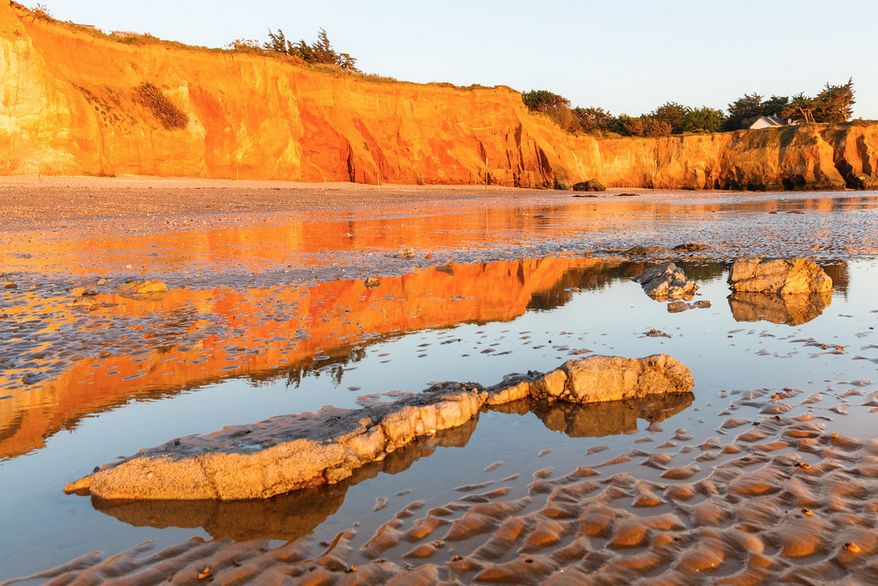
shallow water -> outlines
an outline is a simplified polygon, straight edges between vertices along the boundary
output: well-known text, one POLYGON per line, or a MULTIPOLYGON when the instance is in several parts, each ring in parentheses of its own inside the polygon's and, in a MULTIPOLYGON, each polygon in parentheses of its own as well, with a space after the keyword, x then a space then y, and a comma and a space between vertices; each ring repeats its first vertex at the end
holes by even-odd
MULTIPOLYGON (((416 500, 436 508, 467 495, 508 486, 507 501, 527 495, 535 472, 549 468, 546 478, 560 478, 581 466, 599 467, 602 479, 622 472, 650 482, 667 482, 662 470, 642 463, 670 442, 674 467, 695 463, 683 449, 721 434, 730 420, 757 421, 767 416, 766 397, 785 388, 800 389, 799 399, 818 394, 821 402, 793 404, 784 417, 811 412, 832 431, 867 440, 875 436, 871 408, 878 348, 874 333, 878 304, 871 288, 878 270, 874 255, 874 193, 759 196, 645 194, 639 198, 553 199, 539 206, 443 209, 437 205, 379 218, 277 219, 265 225, 162 234, 146 245, 142 237, 34 236, 4 247, 1 270, 18 288, 2 290, 0 402, 0 580, 35 573, 97 550, 108 557, 152 539, 157 549, 196 537, 287 541, 313 531, 313 547, 358 524, 350 564, 369 561, 360 550, 380 526, 416 500), (64 484, 113 459, 178 437, 331 405, 350 409, 390 391, 417 392, 434 381, 455 380, 494 384, 511 372, 553 369, 567 359, 590 352, 637 357, 664 351, 691 367, 696 383, 691 407, 667 407, 669 418, 655 425, 630 417, 630 407, 618 413, 489 411, 464 429, 422 442, 338 487, 249 505, 116 506, 60 492, 64 484), (725 281, 729 260, 741 254, 758 253, 811 256, 823 264, 837 285, 828 308, 812 308, 803 324, 777 306, 764 307, 761 321, 736 321, 725 281), (645 295, 631 278, 666 257, 679 259, 712 307, 675 314, 645 295), (133 300, 114 293, 119 279, 141 271, 167 281, 172 290, 160 300, 133 300), (693 240, 714 246, 693 256, 658 250, 647 257, 630 258, 618 252, 635 244, 668 247, 693 240), (91 311, 67 306, 84 289, 93 289, 101 305, 91 311), (415 246, 415 259, 393 258, 402 246, 415 246), (366 288, 364 275, 379 276, 379 286, 366 288), (484 482, 493 484, 466 492, 457 489, 484 482), (99 275, 117 279, 97 285, 99 275), (654 328, 668 336, 646 336, 654 328), (594 421, 615 423, 602 430, 594 421)), ((700 463, 686 482, 707 478, 720 460, 700 463)))

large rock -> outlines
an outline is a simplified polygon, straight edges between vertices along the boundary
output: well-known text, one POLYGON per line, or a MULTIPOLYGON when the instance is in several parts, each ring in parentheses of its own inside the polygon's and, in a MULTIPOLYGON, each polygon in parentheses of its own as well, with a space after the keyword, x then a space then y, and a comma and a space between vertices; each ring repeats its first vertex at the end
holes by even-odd
POLYGON ((606 186, 598 180, 593 179, 582 182, 575 183, 573 186, 573 190, 578 192, 583 191, 594 191, 601 192, 606 191, 606 186))
POLYGON ((66 492, 87 492, 107 500, 238 500, 267 498, 308 487, 339 482, 351 476, 356 468, 381 459, 416 439, 467 423, 486 405, 499 405, 527 398, 576 403, 603 402, 689 392, 694 385, 690 371, 681 362, 662 354, 639 359, 599 356, 570 361, 548 374, 535 373, 514 377, 488 389, 474 383, 445 383, 388 404, 379 404, 356 410, 325 408, 317 414, 293 415, 274 418, 256 425, 229 427, 210 435, 181 438, 114 463, 64 487, 66 492))
POLYGON ((636 279, 648 296, 661 300, 674 299, 692 299, 699 286, 693 282, 687 279, 683 271, 673 263, 667 263, 646 270, 640 275, 636 279))
POLYGON ((583 404, 643 398, 649 396, 688 392, 693 388, 694 383, 691 372, 684 364, 669 356, 661 354, 638 359, 595 355, 584 359, 568 361, 558 369, 547 374, 531 390, 530 397, 583 404))
POLYGON ((751 257, 736 260, 732 267, 728 281, 733 292, 750 292, 773 293, 782 295, 806 293, 819 293, 832 291, 832 280, 815 262, 805 258, 781 259, 767 259, 751 257))
POLYGON ((310 533, 340 508, 350 487, 373 478, 381 473, 396 474, 408 469, 421 458, 428 457, 439 447, 465 447, 476 427, 477 419, 472 419, 461 426, 441 432, 430 438, 389 454, 385 458, 355 470, 352 477, 341 483, 304 489, 269 499, 254 499, 231 501, 209 500, 116 500, 94 499, 92 504, 97 511, 134 526, 164 528, 170 527, 201 528, 214 539, 231 539, 237 541, 253 539, 273 539, 291 542, 310 533))

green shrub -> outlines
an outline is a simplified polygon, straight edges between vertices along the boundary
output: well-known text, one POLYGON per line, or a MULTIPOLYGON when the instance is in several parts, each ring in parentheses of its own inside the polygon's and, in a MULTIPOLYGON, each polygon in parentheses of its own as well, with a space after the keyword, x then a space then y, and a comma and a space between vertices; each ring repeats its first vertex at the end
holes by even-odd
POLYGON ((137 94, 141 103, 151 109, 153 113, 159 120, 164 127, 170 130, 177 129, 182 129, 187 126, 189 119, 187 114, 181 110, 154 85, 148 82, 143 82, 137 89, 137 94))

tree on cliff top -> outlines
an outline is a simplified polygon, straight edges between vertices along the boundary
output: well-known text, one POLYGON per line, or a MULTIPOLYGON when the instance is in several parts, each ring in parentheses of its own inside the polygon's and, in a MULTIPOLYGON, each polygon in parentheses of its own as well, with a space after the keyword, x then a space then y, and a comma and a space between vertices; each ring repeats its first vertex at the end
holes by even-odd
POLYGON ((706 107, 692 109, 686 113, 683 119, 682 132, 699 133, 712 133, 721 131, 724 119, 723 114, 720 110, 706 107))
POLYGON ((855 102, 852 77, 847 83, 840 85, 826 84, 823 90, 815 97, 806 96, 803 91, 791 97, 773 96, 764 102, 761 96, 755 93, 745 95, 729 105, 729 116, 724 125, 724 130, 735 130, 749 127, 758 117, 773 115, 806 123, 836 123, 849 121, 853 113, 851 108, 855 102))
POLYGON ((816 97, 817 106, 816 104, 815 118, 819 119, 818 121, 830 123, 845 122, 851 118, 853 112, 852 107, 855 102, 852 77, 846 84, 834 86, 827 83, 824 88, 816 97))
POLYGON ((571 111, 569 107, 570 103, 567 99, 562 96, 546 90, 532 90, 522 94, 522 99, 527 108, 531 111, 541 112, 547 114, 551 118, 566 132, 577 132, 580 128, 578 118, 571 111))
POLYGON ((583 132, 589 133, 593 133, 607 130, 613 118, 610 112, 605 111, 599 107, 591 107, 587 108, 577 107, 572 109, 572 113, 578 120, 580 128, 583 132))
POLYGON ((522 99, 527 108, 532 111, 536 111, 551 114, 556 112, 561 108, 569 108, 570 102, 564 97, 547 90, 532 90, 522 94, 522 99))
POLYGON ((845 84, 835 86, 827 83, 822 91, 815 98, 808 97, 801 93, 793 97, 792 101, 788 104, 784 111, 782 116, 802 122, 831 123, 847 122, 852 115, 852 107, 855 102, 852 78, 845 84))
POLYGON ((652 112, 649 117, 658 122, 665 123, 671 127, 673 133, 678 133, 683 132, 685 116, 691 111, 691 108, 675 102, 668 101, 664 104, 652 112))
POLYGON ((325 29, 320 28, 317 41, 309 45, 305 40, 301 40, 294 44, 286 38, 281 28, 275 34, 269 29, 269 41, 263 45, 266 50, 299 58, 308 63, 333 65, 349 71, 358 71, 355 65, 357 60, 348 53, 338 53, 332 47, 325 29))

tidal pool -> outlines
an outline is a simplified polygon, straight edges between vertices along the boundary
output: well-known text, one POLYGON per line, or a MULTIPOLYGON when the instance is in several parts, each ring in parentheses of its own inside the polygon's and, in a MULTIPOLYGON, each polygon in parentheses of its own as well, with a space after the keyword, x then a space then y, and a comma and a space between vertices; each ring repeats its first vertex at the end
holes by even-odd
MULTIPOLYGON (((653 556, 641 576, 688 571, 668 560, 657 531, 677 532, 680 555, 702 565, 707 554, 693 554, 706 529, 717 528, 715 539, 730 549, 739 532, 756 534, 773 576, 796 571, 809 579, 825 578, 840 552, 833 536, 810 548, 785 541, 778 528, 802 525, 790 512, 802 508, 771 470, 833 462, 826 473, 834 499, 808 505, 823 516, 825 532, 841 534, 842 515, 857 513, 863 528, 874 531, 875 515, 858 492, 838 491, 838 469, 868 469, 878 400, 876 320, 875 193, 753 195, 644 193, 640 198, 559 198, 518 206, 503 202, 337 213, 335 218, 275 219, 260 224, 141 235, 6 236, 0 270, 15 288, 0 289, 0 560, 0 581, 28 576, 98 552, 59 573, 81 571, 148 541, 152 546, 126 555, 186 570, 177 555, 156 553, 186 541, 205 549, 199 560, 236 545, 251 558, 292 547, 307 561, 334 550, 350 566, 380 568, 382 558, 417 570, 429 562, 442 579, 498 581, 523 563, 525 581, 539 581, 562 570, 604 572, 607 581, 628 575, 633 556, 653 556), (468 425, 418 442, 336 486, 247 503, 110 503, 62 493, 64 484, 113 459, 179 437, 330 406, 353 408, 449 380, 494 384, 510 373, 552 369, 569 359, 593 353, 638 357, 661 352, 681 360, 694 371, 694 397, 678 402, 579 408, 527 404, 483 413, 468 425), (836 284, 830 303, 795 308, 774 300, 729 300, 726 272, 734 257, 759 254, 810 256, 823 266, 836 284), (711 307, 675 313, 645 295, 632 277, 669 258, 679 262, 711 307), (118 282, 137 273, 162 278, 171 288, 161 299, 135 299, 117 294, 118 282), (583 518, 609 507, 627 522, 588 533, 583 518), (853 443, 817 451, 794 442, 834 434, 853 443), (734 484, 749 466, 763 475, 764 493, 734 484), (596 482, 600 502, 564 493, 585 480, 596 482), (501 523, 520 519, 522 538, 502 546, 501 523), (747 518, 748 498, 773 497, 761 519, 747 518), (698 253, 676 253, 670 248, 688 241, 711 245, 698 253), (497 515, 477 518, 473 506, 498 502, 497 515), (84 292, 97 301, 88 308, 70 306, 84 292), (638 256, 623 252, 635 244, 658 248, 638 256), (562 561, 576 549, 589 567, 562 561), (662 518, 665 525, 643 525, 641 517, 662 518), (579 521, 576 532, 564 524, 571 517, 579 521), (425 536, 414 529, 433 523, 425 536)), ((758 575, 754 554, 705 566, 708 576, 758 575)), ((849 481, 869 494, 878 484, 865 473, 849 481)), ((871 571, 851 562, 845 571, 861 577, 871 571)))

